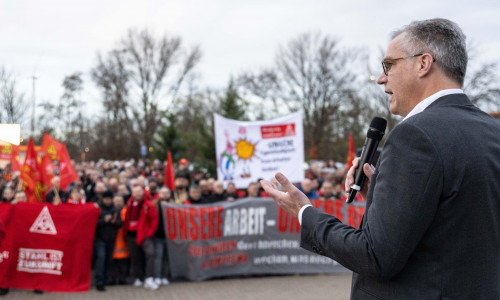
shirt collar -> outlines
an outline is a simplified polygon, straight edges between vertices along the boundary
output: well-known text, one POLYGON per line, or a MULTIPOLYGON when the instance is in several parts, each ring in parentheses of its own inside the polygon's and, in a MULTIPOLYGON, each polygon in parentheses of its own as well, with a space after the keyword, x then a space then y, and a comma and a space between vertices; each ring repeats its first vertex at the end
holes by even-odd
POLYGON ((418 103, 402 121, 404 121, 410 117, 415 115, 421 112, 438 99, 444 96, 452 94, 462 94, 464 93, 462 89, 446 89, 438 92, 430 96, 418 103))

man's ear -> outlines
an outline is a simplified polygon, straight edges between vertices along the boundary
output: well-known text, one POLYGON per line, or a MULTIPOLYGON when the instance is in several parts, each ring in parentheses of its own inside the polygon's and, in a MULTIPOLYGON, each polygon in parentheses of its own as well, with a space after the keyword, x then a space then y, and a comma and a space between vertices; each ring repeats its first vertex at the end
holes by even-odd
POLYGON ((430 72, 431 68, 435 61, 433 57, 428 53, 424 53, 424 54, 419 57, 418 56, 418 60, 419 66, 418 64, 419 72, 419 77, 423 77, 427 75, 430 72))

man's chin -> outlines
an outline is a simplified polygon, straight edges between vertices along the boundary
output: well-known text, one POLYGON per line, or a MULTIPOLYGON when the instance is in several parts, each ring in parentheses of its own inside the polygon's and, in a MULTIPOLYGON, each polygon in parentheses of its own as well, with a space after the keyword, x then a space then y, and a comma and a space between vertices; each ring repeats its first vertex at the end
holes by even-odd
POLYGON ((389 110, 391 114, 397 115, 398 113, 397 114, 397 109, 393 103, 390 103, 389 110))

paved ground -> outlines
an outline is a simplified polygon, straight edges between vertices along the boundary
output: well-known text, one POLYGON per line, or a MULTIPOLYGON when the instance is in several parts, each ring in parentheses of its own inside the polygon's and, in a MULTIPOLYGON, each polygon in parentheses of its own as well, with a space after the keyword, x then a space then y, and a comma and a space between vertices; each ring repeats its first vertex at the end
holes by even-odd
POLYGON ((158 299, 189 300, 214 300, 235 299, 239 300, 252 299, 269 299, 284 300, 299 299, 316 300, 331 299, 336 300, 349 299, 351 279, 350 273, 340 275, 319 275, 273 276, 255 278, 212 280, 201 282, 174 282, 155 291, 150 291, 143 288, 137 288, 129 286, 115 286, 107 287, 107 292, 97 292, 93 286, 88 293, 45 293, 39 296, 30 291, 12 290, 8 294, 0 299, 34 299, 38 300, 79 299, 117 299, 121 300, 136 299, 145 299, 149 300, 158 299))

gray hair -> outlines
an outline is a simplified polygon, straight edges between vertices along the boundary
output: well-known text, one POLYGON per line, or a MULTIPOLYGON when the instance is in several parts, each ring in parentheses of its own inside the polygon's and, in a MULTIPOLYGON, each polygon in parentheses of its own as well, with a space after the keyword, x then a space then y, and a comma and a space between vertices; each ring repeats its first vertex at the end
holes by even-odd
POLYGON ((392 33, 391 38, 393 39, 403 33, 407 33, 403 38, 402 47, 407 54, 412 55, 423 53, 430 53, 443 71, 446 76, 460 84, 462 87, 466 72, 468 57, 466 49, 465 35, 456 23, 445 19, 436 18, 422 21, 414 21, 408 25, 392 33))

